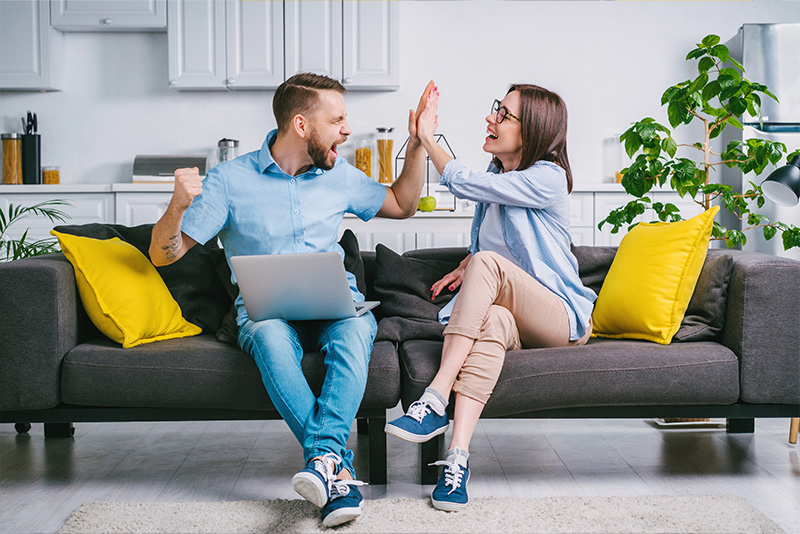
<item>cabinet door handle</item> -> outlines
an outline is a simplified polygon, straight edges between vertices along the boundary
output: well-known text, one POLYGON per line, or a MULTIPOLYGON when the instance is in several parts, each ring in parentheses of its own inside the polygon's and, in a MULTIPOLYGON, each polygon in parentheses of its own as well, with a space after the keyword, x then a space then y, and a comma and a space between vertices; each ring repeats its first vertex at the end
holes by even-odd
POLYGON ((110 17, 109 17, 102 19, 101 22, 104 25, 110 25, 114 22, 113 21, 110 17))
POLYGON ((178 82, 176 79, 171 79, 169 82, 169 85, 171 86, 175 86, 179 83, 178 82))
POLYGON ((226 84, 231 85, 235 84, 235 78, 229 78, 226 80, 226 84))
POLYGON ((344 84, 348 84, 352 83, 352 78, 348 77, 346 78, 344 78, 343 81, 344 84))

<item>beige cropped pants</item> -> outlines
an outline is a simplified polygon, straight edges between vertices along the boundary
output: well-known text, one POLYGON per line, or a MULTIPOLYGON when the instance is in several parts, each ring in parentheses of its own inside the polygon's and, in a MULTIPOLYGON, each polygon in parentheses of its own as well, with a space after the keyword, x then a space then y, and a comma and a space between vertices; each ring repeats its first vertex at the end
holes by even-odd
POLYGON ((507 350, 526 348, 565 347, 585 344, 591 333, 591 323, 582 339, 570 341, 569 321, 564 302, 547 288, 511 261, 494 252, 480 251, 472 256, 466 270, 460 291, 444 335, 458 334, 474 339, 474 343, 456 379, 453 390, 485 404, 488 400, 498 380, 507 350))

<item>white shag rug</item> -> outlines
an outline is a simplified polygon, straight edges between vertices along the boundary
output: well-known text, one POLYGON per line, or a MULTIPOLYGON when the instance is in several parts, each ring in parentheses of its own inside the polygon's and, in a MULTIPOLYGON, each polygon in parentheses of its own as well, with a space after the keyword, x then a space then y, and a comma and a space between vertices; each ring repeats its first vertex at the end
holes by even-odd
POLYGON ((304 500, 159 503, 99 502, 83 504, 69 517, 59 534, 82 533, 314 533, 321 532, 370 533, 539 533, 782 533, 782 529, 741 497, 711 496, 665 496, 593 498, 559 497, 536 499, 502 498, 472 498, 467 511, 455 513, 442 512, 432 508, 429 500, 404 498, 373 500, 364 500, 363 515, 353 522, 334 529, 324 529, 321 524, 319 508, 304 500))

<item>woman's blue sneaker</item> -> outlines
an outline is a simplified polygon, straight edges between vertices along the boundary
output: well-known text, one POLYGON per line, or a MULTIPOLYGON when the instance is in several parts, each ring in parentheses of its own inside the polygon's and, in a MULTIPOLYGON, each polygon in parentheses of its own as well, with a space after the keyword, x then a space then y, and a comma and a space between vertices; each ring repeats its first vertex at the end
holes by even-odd
POLYGON ((448 414, 438 415, 427 402, 417 401, 412 403, 405 415, 385 425, 385 432, 407 441, 415 443, 425 442, 438 435, 445 433, 449 426, 448 414))
POLYGON ((355 480, 337 480, 332 483, 328 502, 324 507, 322 511, 322 523, 324 527, 329 528, 337 526, 353 520, 360 516, 362 512, 363 497, 357 487, 366 483, 355 480))
POLYGON ((470 473, 468 465, 468 460, 462 455, 457 454, 461 450, 456 447, 456 456, 452 462, 444 461, 438 461, 429 465, 443 465, 444 467, 434 490, 431 496, 432 505, 437 509, 447 511, 462 511, 467 508, 468 498, 466 486, 469 479, 470 473))

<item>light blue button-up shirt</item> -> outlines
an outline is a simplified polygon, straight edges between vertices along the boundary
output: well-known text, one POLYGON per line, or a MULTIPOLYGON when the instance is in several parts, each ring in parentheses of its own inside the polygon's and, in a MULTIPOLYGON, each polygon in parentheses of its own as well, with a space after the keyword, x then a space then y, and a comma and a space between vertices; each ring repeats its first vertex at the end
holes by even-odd
POLYGON ((569 317, 571 341, 579 339, 585 334, 597 296, 593 291, 583 285, 578 275, 578 263, 570 249, 571 237, 569 229, 569 201, 565 171, 553 162, 539 161, 527 169, 499 174, 495 166, 491 164, 487 172, 474 172, 454 158, 445 167, 440 180, 457 197, 477 202, 471 230, 470 252, 480 251, 479 232, 489 204, 498 203, 503 237, 510 252, 519 266, 549 289, 563 301, 569 317))
MULTIPOLYGON (((210 169, 203 181, 203 191, 193 202, 184 215, 181 230, 199 243, 205 243, 216 236, 220 237, 229 266, 231 256, 242 255, 304 253, 338 251, 344 259, 344 251, 338 243, 338 229, 345 213, 351 213, 363 220, 370 220, 381 208, 388 189, 339 157, 331 170, 325 171, 314 166, 308 171, 298 176, 287 175, 273 159, 270 149, 278 132, 273 129, 267 136, 260 150, 251 152, 210 169)), ((240 294, 235 301, 240 326, 247 318, 247 312, 240 294)), ((363 301, 365 297, 358 292, 354 275, 347 272, 349 283, 355 302, 363 301)))

